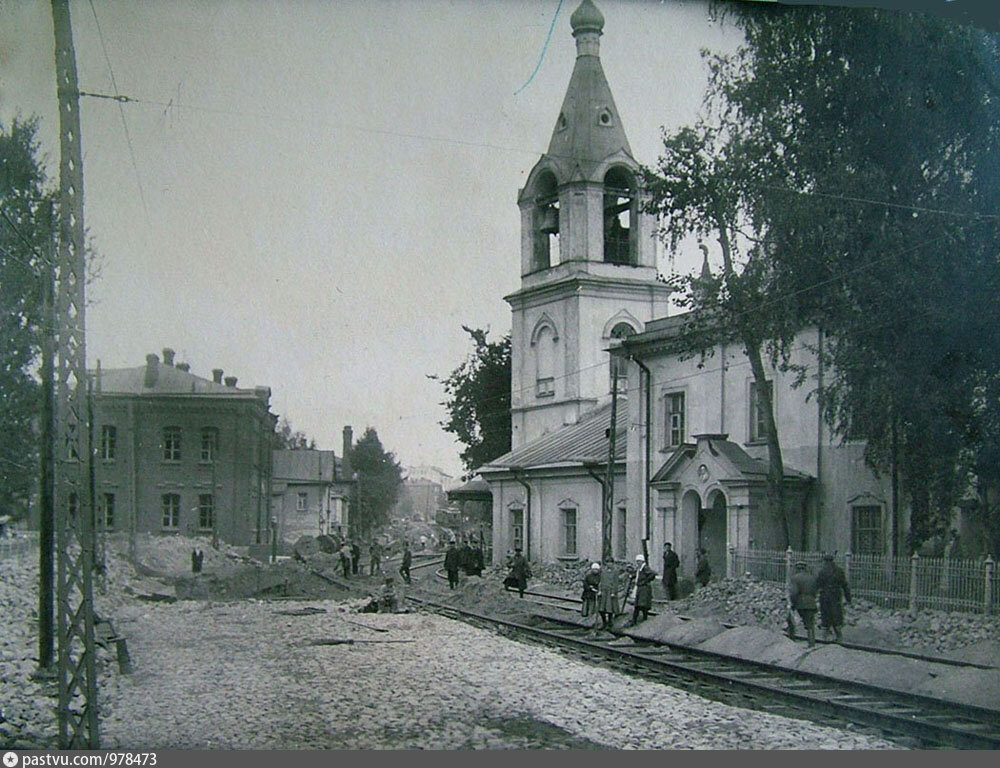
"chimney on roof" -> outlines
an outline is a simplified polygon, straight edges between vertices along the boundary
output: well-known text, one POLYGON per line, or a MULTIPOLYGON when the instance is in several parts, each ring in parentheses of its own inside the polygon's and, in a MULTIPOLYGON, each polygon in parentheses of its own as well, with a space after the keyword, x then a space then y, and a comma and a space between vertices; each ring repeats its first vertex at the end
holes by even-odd
POLYGON ((184 372, 190 372, 190 364, 185 362, 186 363, 177 363, 176 368, 184 372))
POLYGON ((170 348, 163 348, 162 350, 163 360, 164 364, 170 366, 174 366, 175 351, 170 348))
POLYGON ((342 466, 345 479, 350 479, 352 475, 351 459, 353 444, 353 431, 351 426, 344 426, 343 431, 342 466))
POLYGON ((213 379, 214 383, 218 384, 222 384, 223 378, 224 369, 213 369, 212 371, 213 379))
POLYGON ((237 377, 233 376, 226 376, 225 379, 225 385, 228 387, 235 388, 237 384, 237 377))
POLYGON ((146 364, 144 380, 144 384, 145 388, 154 388, 158 379, 159 357, 155 354, 151 353, 146 355, 146 364))

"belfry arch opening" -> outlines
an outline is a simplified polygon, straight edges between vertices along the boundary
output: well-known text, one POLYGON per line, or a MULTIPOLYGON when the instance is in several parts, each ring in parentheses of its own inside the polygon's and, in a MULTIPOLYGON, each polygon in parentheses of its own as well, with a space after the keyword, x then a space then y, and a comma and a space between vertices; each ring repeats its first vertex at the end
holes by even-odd
POLYGON ((535 187, 534 208, 532 213, 533 235, 533 256, 532 271, 543 270, 560 263, 558 184, 554 174, 550 171, 543 171, 538 177, 535 187))
POLYGON ((637 263, 636 248, 637 198, 635 180, 633 174, 625 168, 614 167, 607 172, 604 179, 604 261, 609 263, 633 265, 637 263))

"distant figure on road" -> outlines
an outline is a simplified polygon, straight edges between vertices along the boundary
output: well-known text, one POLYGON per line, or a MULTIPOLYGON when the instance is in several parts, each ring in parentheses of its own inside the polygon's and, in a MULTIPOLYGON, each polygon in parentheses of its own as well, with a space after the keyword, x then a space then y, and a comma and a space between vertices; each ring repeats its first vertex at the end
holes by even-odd
POLYGON ((370 575, 373 576, 377 574, 375 573, 381 574, 381 568, 380 564, 381 554, 381 547, 377 541, 372 541, 369 548, 370 560, 370 575))
POLYGON ((670 600, 677 600, 677 571, 680 565, 680 561, 678 555, 672 549, 671 542, 664 543, 663 556, 663 582, 670 600))
POLYGON ((349 557, 351 561, 351 572, 355 575, 359 574, 361 555, 361 551, 360 547, 356 541, 352 541, 349 550, 349 557))
POLYGON ((611 629, 614 617, 620 612, 618 574, 613 562, 605 562, 601 569, 597 605, 597 609, 600 614, 602 622, 602 629, 611 629))
POLYGON ((651 569, 645 561, 645 556, 639 553, 636 557, 636 571, 635 575, 636 589, 635 604, 632 619, 629 626, 636 626, 641 612, 643 621, 647 618, 652 605, 652 584, 656 577, 656 572, 651 569))
MULTIPOLYGON (((817 610, 817 594, 818 590, 816 577, 810 572, 807 563, 800 561, 795 564, 795 571, 791 578, 789 586, 789 610, 793 609, 799 614, 807 633, 809 647, 815 647, 815 617, 817 610)), ((791 625, 791 614, 789 614, 789 620, 791 625)), ((794 632, 794 626, 790 627, 794 632)))
POLYGON ((513 587, 517 589, 522 599, 527 586, 527 581, 531 574, 530 567, 520 548, 516 548, 511 562, 510 571, 508 576, 504 583, 506 587, 513 587))
POLYGON ((695 575, 696 581, 703 587, 707 585, 711 579, 711 568, 707 556, 707 551, 703 548, 698 549, 698 556, 695 575))
POLYGON ((449 544, 445 556, 444 565, 447 575, 450 589, 455 589, 458 583, 458 573, 460 562, 460 556, 453 539, 449 544))
POLYGON ((346 541, 339 550, 339 554, 344 577, 345 579, 350 577, 352 568, 352 550, 350 545, 346 541))
POLYGON ((408 542, 405 542, 404 547, 401 564, 399 570, 400 575, 402 576, 406 584, 411 584, 410 568, 412 561, 412 554, 408 542))
POLYGON ((597 614, 597 604, 601 575, 601 568, 600 564, 595 562, 591 565, 589 570, 584 577, 583 582, 581 615, 585 618, 597 614))
POLYGON ((841 628, 844 623, 842 597, 850 604, 851 600, 850 590, 844 572, 836 565, 832 554, 823 554, 823 564, 816 578, 819 597, 820 622, 824 632, 824 639, 828 639, 831 628, 838 643, 842 640, 841 628))
POLYGON ((204 553, 197 547, 192 550, 191 558, 192 566, 192 573, 200 573, 202 569, 204 553))

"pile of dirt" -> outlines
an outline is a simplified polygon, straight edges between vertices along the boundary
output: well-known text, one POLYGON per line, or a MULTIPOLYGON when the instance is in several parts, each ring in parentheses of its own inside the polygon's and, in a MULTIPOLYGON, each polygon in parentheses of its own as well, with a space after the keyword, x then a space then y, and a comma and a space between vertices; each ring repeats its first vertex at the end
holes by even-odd
MULTIPOLYGON (((196 547, 203 553, 202 571, 209 573, 221 570, 246 559, 238 549, 223 542, 218 542, 218 548, 214 548, 209 541, 203 538, 188 537, 180 534, 158 535, 147 533, 138 533, 136 537, 136 567, 148 575, 164 577, 183 577, 192 574, 191 554, 196 547)), ((124 545, 115 546, 119 552, 127 552, 127 537, 116 535, 111 539, 119 539, 124 545)))

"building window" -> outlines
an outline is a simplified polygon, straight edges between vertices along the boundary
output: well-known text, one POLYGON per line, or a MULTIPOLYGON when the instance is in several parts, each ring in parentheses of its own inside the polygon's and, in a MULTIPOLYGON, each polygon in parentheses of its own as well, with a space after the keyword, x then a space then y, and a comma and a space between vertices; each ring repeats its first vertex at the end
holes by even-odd
POLYGON ((165 427, 163 431, 163 457, 165 461, 179 461, 181 457, 181 429, 178 427, 165 427))
POLYGON ((617 510, 617 535, 615 557, 619 560, 627 560, 627 512, 625 507, 619 507, 617 510))
POLYGON ((561 512, 563 532, 563 552, 567 555, 577 555, 577 510, 570 508, 562 508, 561 512))
MULTIPOLYGON (((604 182, 604 262, 627 265, 637 263, 632 237, 637 209, 637 200, 634 189, 635 185, 630 173, 622 168, 613 168, 606 174, 604 182)), ((604 112, 608 120, 601 125, 610 125, 611 117, 609 112, 604 112)))
POLYGON ((100 458, 105 461, 114 461, 116 453, 116 427, 112 425, 103 425, 101 431, 100 454, 100 458))
POLYGON ((218 429, 209 427, 201 429, 201 450, 200 461, 206 463, 210 463, 216 460, 218 449, 218 429))
POLYGON ((198 521, 199 529, 203 531, 210 531, 214 529, 215 521, 214 498, 213 494, 199 494, 198 510, 199 514, 198 521))
POLYGON ((522 509, 512 509, 510 513, 511 535, 511 539, 514 549, 523 549, 524 539, 524 515, 522 509))
POLYGON ((857 554, 879 555, 885 552, 885 543, 883 529, 883 522, 882 507, 878 505, 852 506, 852 553, 857 554))
POLYGON ((98 495, 98 526, 108 530, 113 530, 115 523, 114 513, 115 501, 115 497, 113 493, 102 493, 98 495))
POLYGON ((180 496, 177 494, 164 494, 162 497, 162 527, 165 529, 178 529, 180 522, 180 496))
MULTIPOLYGON (((749 442, 762 442, 767 440, 768 434, 765 410, 762 408, 756 381, 751 381, 749 401, 750 425, 749 442)), ((767 380, 766 385, 767 391, 770 396, 771 404, 773 410, 773 382, 767 380)))
POLYGON ((666 447, 671 448, 683 445, 685 437, 685 394, 681 392, 667 394, 664 399, 665 407, 665 429, 666 447))
POLYGON ((303 512, 307 510, 308 493, 304 492, 297 493, 296 504, 296 510, 299 512, 303 512))
POLYGON ((556 336, 553 328, 547 325, 540 328, 536 335, 534 345, 536 368, 536 397, 553 397, 555 393, 554 375, 555 363, 555 350, 556 336))

